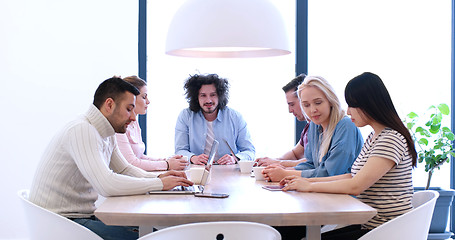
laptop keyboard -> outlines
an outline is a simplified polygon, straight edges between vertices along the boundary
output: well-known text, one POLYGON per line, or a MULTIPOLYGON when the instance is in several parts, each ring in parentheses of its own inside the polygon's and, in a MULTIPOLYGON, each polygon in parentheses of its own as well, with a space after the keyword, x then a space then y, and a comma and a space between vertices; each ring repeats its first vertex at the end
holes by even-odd
POLYGON ((198 192, 202 191, 203 187, 204 186, 198 185, 195 185, 191 186, 186 186, 188 187, 182 186, 176 186, 176 187, 171 190, 173 191, 183 191, 198 192))

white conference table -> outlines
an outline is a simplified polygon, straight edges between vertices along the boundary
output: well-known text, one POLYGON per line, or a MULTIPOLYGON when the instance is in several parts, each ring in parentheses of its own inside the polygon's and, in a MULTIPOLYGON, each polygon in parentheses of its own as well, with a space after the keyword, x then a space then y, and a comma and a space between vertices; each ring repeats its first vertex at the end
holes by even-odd
POLYGON ((308 193, 294 192, 271 191, 263 189, 262 186, 276 184, 263 181, 257 181, 248 174, 241 174, 237 165, 230 165, 226 166, 214 165, 211 172, 212 176, 204 192, 227 193, 230 197, 220 199, 195 197, 191 195, 141 195, 106 198, 95 212, 96 216, 107 225, 118 225, 139 226, 141 236, 149 232, 153 226, 171 226, 189 223, 215 221, 245 221, 262 223, 272 226, 307 226, 307 240, 313 240, 320 239, 321 233, 320 229, 321 225, 334 224, 361 224, 366 222, 376 214, 376 210, 349 195, 339 194, 308 193))

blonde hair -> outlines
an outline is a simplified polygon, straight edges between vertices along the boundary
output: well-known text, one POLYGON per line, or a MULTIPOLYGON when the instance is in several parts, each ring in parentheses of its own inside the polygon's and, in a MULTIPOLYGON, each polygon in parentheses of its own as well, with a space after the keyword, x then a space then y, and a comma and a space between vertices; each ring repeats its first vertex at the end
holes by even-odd
POLYGON ((140 78, 135 75, 131 75, 133 76, 130 76, 123 78, 123 80, 128 82, 134 86, 139 90, 144 86, 148 85, 147 84, 144 80, 140 78))
MULTIPOLYGON (((303 89, 311 87, 314 87, 320 90, 325 96, 329 102, 331 108, 330 110, 329 123, 326 130, 324 129, 322 141, 319 150, 319 154, 318 158, 320 162, 322 159, 328 152, 332 137, 335 130, 336 126, 341 119, 346 116, 345 111, 341 108, 341 104, 331 85, 323 78, 319 76, 306 76, 302 84, 300 84, 297 91, 299 100, 301 103, 302 93, 303 89)), ((309 119, 305 112, 304 111, 304 115, 309 119)))

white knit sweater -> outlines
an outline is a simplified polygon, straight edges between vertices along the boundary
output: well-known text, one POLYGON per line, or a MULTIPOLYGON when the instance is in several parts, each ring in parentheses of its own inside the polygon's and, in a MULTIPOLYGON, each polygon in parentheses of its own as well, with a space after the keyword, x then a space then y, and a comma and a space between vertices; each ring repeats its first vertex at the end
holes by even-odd
POLYGON ((47 209, 67 217, 83 218, 93 215, 98 194, 106 197, 111 196, 142 194, 152 190, 161 190, 163 186, 160 179, 155 177, 159 174, 144 171, 128 163, 121 154, 115 141, 114 130, 109 122, 95 106, 91 105, 87 113, 80 118, 70 123, 55 136, 47 148, 36 171, 30 192, 30 200, 34 203, 47 209))

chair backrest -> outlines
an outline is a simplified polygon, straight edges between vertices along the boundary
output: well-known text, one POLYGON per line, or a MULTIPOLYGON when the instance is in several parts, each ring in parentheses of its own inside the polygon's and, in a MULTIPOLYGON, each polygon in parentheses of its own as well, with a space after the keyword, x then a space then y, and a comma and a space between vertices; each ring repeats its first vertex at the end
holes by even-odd
POLYGON ((358 240, 374 240, 378 239, 399 240, 406 239, 421 240, 425 240, 427 239, 435 204, 439 194, 438 192, 430 190, 420 191, 414 193, 412 201, 413 206, 413 210, 391 220, 372 230, 358 240))
POLYGON ((30 236, 29 239, 44 240, 57 239, 74 240, 78 240, 82 239, 87 240, 103 240, 98 235, 81 225, 55 213, 41 207, 33 203, 28 200, 29 192, 28 190, 19 190, 18 195, 21 200, 24 209, 30 236))
POLYGON ((241 239, 249 240, 253 239, 270 240, 281 240, 281 235, 277 230, 267 225, 259 223, 235 221, 237 222, 207 222, 186 224, 170 227, 151 233, 140 238, 137 240, 157 240, 164 239, 162 240, 174 239, 197 240, 243 240, 241 239))

